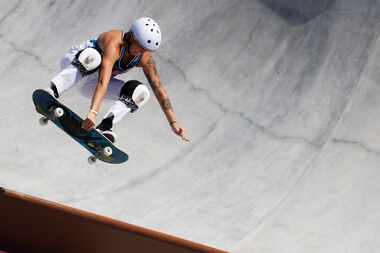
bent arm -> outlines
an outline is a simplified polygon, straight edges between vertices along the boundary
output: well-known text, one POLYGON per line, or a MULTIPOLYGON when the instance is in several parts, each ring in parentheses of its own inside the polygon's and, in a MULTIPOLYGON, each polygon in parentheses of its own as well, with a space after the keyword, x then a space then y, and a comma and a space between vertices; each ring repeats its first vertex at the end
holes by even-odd
POLYGON ((156 65, 151 55, 146 64, 144 64, 143 69, 145 75, 148 80, 153 91, 170 125, 171 125, 176 122, 175 114, 168 96, 167 93, 161 83, 156 66, 156 65))

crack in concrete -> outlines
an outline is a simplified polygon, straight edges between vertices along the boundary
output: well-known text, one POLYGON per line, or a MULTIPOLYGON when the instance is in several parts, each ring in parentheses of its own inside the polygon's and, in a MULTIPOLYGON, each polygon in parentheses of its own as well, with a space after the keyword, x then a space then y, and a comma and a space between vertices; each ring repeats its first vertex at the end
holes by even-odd
POLYGON ((0 24, 1 26, 3 22, 17 10, 21 4, 22 0, 20 0, 14 5, 15 6, 11 8, 0 20, 0 24))
POLYGON ((43 63, 41 57, 33 53, 21 48, 14 43, 10 41, 4 39, 4 35, 2 34, 0 34, 0 40, 4 43, 8 45, 16 52, 20 54, 28 56, 32 58, 43 68, 49 71, 50 72, 54 72, 54 70, 47 65, 43 63))
POLYGON ((334 138, 331 140, 332 142, 333 143, 347 145, 355 146, 367 152, 368 153, 373 154, 377 156, 380 156, 380 150, 377 150, 373 148, 371 148, 366 144, 363 143, 359 141, 348 140, 342 139, 334 138))
POLYGON ((318 145, 311 141, 307 139, 302 137, 290 136, 281 136, 269 130, 265 127, 256 123, 256 122, 243 112, 232 110, 226 107, 221 103, 212 97, 210 92, 206 89, 198 87, 188 78, 186 74, 179 65, 174 62, 173 60, 167 59, 162 56, 157 54, 159 58, 166 62, 179 72, 182 77, 183 77, 184 81, 188 83, 190 87, 193 91, 203 93, 210 101, 216 105, 223 114, 233 114, 237 115, 241 118, 246 121, 251 125, 258 129, 263 133, 275 139, 283 141, 300 141, 305 143, 313 147, 318 148, 318 145))
POLYGON ((173 60, 165 58, 162 56, 158 54, 157 53, 158 58, 162 59, 163 61, 167 63, 179 72, 185 82, 189 84, 191 90, 195 92, 203 93, 206 97, 218 107, 221 112, 225 114, 228 113, 228 109, 221 103, 217 101, 213 98, 208 90, 203 88, 198 87, 189 79, 188 79, 186 74, 179 65, 174 62, 173 60))

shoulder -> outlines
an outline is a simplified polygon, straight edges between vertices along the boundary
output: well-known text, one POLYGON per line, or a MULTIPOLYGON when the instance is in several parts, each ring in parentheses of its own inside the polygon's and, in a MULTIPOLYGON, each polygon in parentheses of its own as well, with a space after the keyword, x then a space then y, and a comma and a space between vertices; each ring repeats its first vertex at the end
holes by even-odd
POLYGON ((152 54, 149 52, 145 52, 142 57, 139 64, 141 68, 142 67, 145 68, 150 66, 150 65, 154 64, 154 60, 152 54))
POLYGON ((101 39, 105 39, 108 40, 106 39, 120 40, 121 42, 122 38, 123 31, 115 29, 113 30, 107 31, 100 34, 98 38, 98 39, 103 40, 101 39))
POLYGON ((98 42, 100 46, 103 51, 106 51, 118 49, 122 46, 123 42, 122 36, 123 34, 124 33, 120 30, 110 30, 112 31, 105 32, 99 35, 98 40, 98 42))

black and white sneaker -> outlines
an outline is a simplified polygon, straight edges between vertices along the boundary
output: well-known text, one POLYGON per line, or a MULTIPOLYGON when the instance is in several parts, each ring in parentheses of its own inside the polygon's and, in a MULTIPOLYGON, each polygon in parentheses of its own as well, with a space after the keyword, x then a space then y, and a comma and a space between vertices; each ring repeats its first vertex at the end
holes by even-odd
POLYGON ((54 85, 52 82, 50 87, 54 94, 54 97, 58 99, 59 97, 58 89, 57 88, 55 84, 54 85))
POLYGON ((100 131, 107 139, 113 143, 117 142, 116 141, 116 134, 110 130, 102 131, 100 129, 100 131))
POLYGON ((95 128, 101 133, 108 139, 113 143, 115 143, 116 139, 116 134, 112 132, 112 128, 114 116, 112 115, 108 117, 103 119, 100 124, 95 128))
POLYGON ((51 95, 57 99, 59 98, 59 96, 58 91, 56 87, 52 82, 50 86, 50 87, 46 89, 45 90, 51 95))

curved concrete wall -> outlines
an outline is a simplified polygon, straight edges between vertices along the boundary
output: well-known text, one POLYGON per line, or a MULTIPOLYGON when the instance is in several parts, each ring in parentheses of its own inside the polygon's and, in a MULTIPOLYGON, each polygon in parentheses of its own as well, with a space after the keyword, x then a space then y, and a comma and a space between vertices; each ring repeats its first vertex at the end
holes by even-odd
MULTIPOLYGON (((0 3, 0 81, 4 91, 0 94, 2 142, 3 147, 0 153, 0 185, 90 211, 217 247, 238 252, 333 252, 371 252, 380 245, 373 235, 379 232, 378 205, 378 124, 378 53, 379 3, 371 0, 297 1, 290 5, 282 1, 250 0, 228 1, 112 1, 25 1, 0 3), (152 99, 145 108, 127 118, 115 128, 119 136, 119 146, 130 154, 131 160, 123 166, 109 166, 101 163, 92 168, 86 164, 87 152, 54 127, 40 128, 37 123, 38 116, 32 107, 31 94, 34 89, 44 87, 59 69, 59 59, 70 46, 112 28, 127 28, 131 21, 142 15, 152 15, 161 25, 164 38, 162 47, 155 57, 163 83, 168 92, 180 123, 187 129, 192 142, 186 145, 173 135, 156 101, 152 99)), ((83 116, 88 110, 92 84, 80 84, 61 99, 83 116)), ((135 70, 121 78, 144 80, 142 72, 135 70)), ((103 104, 101 115, 112 102, 110 97, 103 104)))

